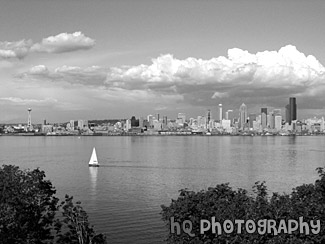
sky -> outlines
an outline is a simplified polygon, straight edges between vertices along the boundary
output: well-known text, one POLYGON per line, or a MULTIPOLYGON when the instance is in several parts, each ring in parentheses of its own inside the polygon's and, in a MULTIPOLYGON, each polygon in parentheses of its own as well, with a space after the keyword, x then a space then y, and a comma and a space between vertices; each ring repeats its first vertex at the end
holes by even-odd
POLYGON ((151 114, 176 118, 178 113, 184 112, 188 118, 204 115, 209 108, 216 119, 218 104, 222 102, 224 111, 231 108, 236 113, 243 102, 247 105, 249 113, 260 113, 261 107, 280 108, 284 116, 284 108, 292 96, 297 98, 298 119, 325 116, 325 47, 324 43, 325 31, 325 2, 321 0, 243 0, 179 0, 175 1, 137 0, 110 1, 98 0, 27 0, 1 0, 0 8, 0 123, 27 123, 27 108, 32 108, 32 123, 40 123, 45 119, 51 123, 82 119, 96 119, 142 117, 151 114))

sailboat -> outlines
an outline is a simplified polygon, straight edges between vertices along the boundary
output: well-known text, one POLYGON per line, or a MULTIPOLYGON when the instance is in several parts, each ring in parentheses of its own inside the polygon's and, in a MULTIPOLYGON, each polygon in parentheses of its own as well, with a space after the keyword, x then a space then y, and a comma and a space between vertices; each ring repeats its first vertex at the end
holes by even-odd
POLYGON ((89 167, 99 167, 99 163, 98 162, 95 148, 94 147, 92 153, 89 163, 89 167))

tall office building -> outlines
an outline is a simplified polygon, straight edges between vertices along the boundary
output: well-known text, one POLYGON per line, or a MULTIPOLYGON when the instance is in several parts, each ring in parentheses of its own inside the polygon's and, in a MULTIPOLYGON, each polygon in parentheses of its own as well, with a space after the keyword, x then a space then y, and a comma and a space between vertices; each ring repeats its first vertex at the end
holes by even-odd
POLYGON ((247 123, 247 107, 244 103, 240 106, 239 111, 239 117, 240 121, 239 122, 239 126, 240 128, 244 128, 246 123, 247 123))
POLYGON ((233 110, 227 110, 225 114, 225 116, 226 120, 230 120, 232 124, 234 116, 233 115, 233 110))
POLYGON ((75 130, 75 128, 74 124, 75 124, 74 120, 70 120, 70 128, 71 130, 75 130))
POLYGON ((296 98, 294 97, 290 97, 289 100, 289 104, 285 106, 286 110, 286 122, 290 124, 291 126, 292 121, 297 119, 297 113, 296 98))
POLYGON ((288 103, 285 107, 285 116, 286 120, 285 121, 290 124, 290 106, 288 103))
POLYGON ((273 129, 280 130, 282 125, 282 122, 281 109, 274 109, 272 113, 270 114, 273 116, 270 116, 270 128, 273 129))
POLYGON ((297 112, 296 103, 296 99, 295 97, 291 97, 289 98, 290 112, 290 122, 297 119, 297 112))
POLYGON ((275 122, 274 126, 277 131, 280 131, 282 126, 282 116, 280 115, 275 115, 275 122))
POLYGON ((223 117, 222 110, 222 104, 219 104, 219 121, 222 121, 223 117))
POLYGON ((274 129, 275 127, 275 118, 274 111, 272 111, 272 113, 271 111, 267 117, 267 123, 268 121, 267 125, 270 129, 274 129))
POLYGON ((209 123, 211 119, 211 114, 210 110, 207 110, 206 116, 207 118, 207 122, 209 125, 209 123))
POLYGON ((261 108, 261 124, 263 129, 267 127, 267 108, 261 108))

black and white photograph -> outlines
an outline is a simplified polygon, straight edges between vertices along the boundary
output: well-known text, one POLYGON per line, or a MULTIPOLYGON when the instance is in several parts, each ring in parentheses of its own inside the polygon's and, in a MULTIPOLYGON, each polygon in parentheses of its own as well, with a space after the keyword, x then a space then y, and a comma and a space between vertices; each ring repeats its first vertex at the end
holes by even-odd
POLYGON ((325 1, 321 0, 49 0, 0 0, 0 244, 173 244, 177 243, 190 244, 321 244, 325 241, 325 1))

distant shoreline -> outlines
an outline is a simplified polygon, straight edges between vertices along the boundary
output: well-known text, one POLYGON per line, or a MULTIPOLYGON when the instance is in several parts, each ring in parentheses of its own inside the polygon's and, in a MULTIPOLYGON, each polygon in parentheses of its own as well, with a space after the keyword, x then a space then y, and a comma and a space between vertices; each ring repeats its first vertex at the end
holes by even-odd
POLYGON ((120 136, 146 136, 157 136, 161 137, 168 136, 204 136, 209 137, 214 136, 212 137, 219 136, 229 136, 256 137, 254 136, 260 137, 264 137, 285 136, 289 137, 302 136, 324 136, 325 134, 325 133, 303 134, 288 134, 284 135, 278 134, 272 134, 268 135, 256 133, 257 134, 239 134, 241 133, 235 134, 208 134, 200 133, 194 134, 196 133, 190 134, 181 133, 159 134, 143 134, 145 133, 137 134, 130 133, 116 134, 97 134, 99 133, 94 134, 84 135, 62 134, 48 135, 41 133, 3 133, 5 134, 0 134, 0 136, 29 136, 56 137, 91 137, 93 136, 98 137, 98 136, 102 137, 113 136, 113 137, 120 136))

